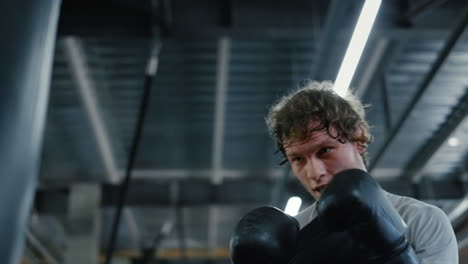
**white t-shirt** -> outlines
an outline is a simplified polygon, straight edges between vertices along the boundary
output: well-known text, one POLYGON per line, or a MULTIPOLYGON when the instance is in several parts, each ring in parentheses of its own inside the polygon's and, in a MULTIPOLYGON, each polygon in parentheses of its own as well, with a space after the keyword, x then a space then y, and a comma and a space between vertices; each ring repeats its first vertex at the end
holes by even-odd
MULTIPOLYGON (((447 216, 440 208, 409 197, 400 196, 385 192, 386 195, 407 225, 408 226, 405 236, 410 243, 418 258, 421 264, 458 264, 458 247, 456 238, 450 222, 447 216)), ((301 229, 317 217, 316 207, 316 203, 314 203, 295 216, 299 223, 301 229)))

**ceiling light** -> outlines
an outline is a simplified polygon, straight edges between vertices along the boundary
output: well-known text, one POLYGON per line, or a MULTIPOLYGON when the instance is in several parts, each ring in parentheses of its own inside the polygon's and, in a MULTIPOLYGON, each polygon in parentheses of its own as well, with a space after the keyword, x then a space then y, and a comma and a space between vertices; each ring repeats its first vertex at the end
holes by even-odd
POLYGON ((285 213, 289 215, 294 216, 299 212, 302 202, 301 198, 297 197, 298 196, 294 196, 290 198, 289 199, 285 208, 284 213, 285 213))
POLYGON ((448 145, 451 147, 455 147, 459 146, 460 142, 458 138, 456 137, 452 137, 448 139, 448 145))
POLYGON ((374 22, 382 0, 366 0, 361 11, 360 15, 342 63, 336 78, 334 88, 336 93, 341 96, 345 96, 352 79, 363 50, 374 22))

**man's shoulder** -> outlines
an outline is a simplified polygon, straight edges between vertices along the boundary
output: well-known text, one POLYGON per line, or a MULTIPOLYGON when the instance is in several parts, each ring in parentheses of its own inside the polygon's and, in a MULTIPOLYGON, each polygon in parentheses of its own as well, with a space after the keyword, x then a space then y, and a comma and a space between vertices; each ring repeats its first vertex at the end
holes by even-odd
POLYGON ((314 202, 314 203, 307 207, 301 211, 295 216, 294 215, 295 218, 299 223, 301 229, 313 220, 317 215, 315 210, 316 206, 316 202, 314 202))
POLYGON ((385 191, 386 198, 387 197, 405 221, 410 220, 405 218, 411 218, 415 217, 418 219, 425 216, 432 215, 437 217, 441 217, 445 218, 446 216, 444 212, 438 207, 433 205, 410 197, 402 196, 386 192, 385 191))
POLYGON ((408 226, 406 236, 412 245, 419 257, 428 256, 439 251, 441 256, 447 255, 448 260, 457 254, 457 248, 455 236, 450 222, 444 211, 438 207, 413 198, 386 193, 388 199, 392 202, 394 206, 408 226))

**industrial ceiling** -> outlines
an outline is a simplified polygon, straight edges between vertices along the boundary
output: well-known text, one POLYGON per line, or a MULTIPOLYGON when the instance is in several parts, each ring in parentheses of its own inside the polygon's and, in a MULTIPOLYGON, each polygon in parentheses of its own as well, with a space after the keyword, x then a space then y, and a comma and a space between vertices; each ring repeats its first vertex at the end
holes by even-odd
MULTIPOLYGON (((52 79, 38 188, 30 224, 26 256, 46 259, 50 262, 66 263, 67 255, 78 235, 95 241, 102 262, 109 247, 119 203, 124 203, 118 231, 115 235, 114 259, 128 263, 143 263, 145 248, 157 248, 151 254, 168 263, 229 263, 229 236, 240 217, 255 207, 269 205, 284 208, 287 198, 296 194, 303 199, 302 209, 312 203, 312 199, 292 176, 287 165, 279 166, 281 160, 263 122, 270 105, 279 97, 309 79, 334 81, 364 0, 328 1, 203 0, 79 1, 63 0, 55 49, 52 79), (152 55, 159 59, 156 74, 149 79, 146 66, 152 55), (127 192, 121 190, 126 177, 130 175, 127 192), (127 171, 133 152, 134 161, 129 175, 127 171), (148 107, 140 107, 146 98, 148 107)), ((370 172, 388 191, 417 198, 439 206, 449 215, 457 235, 462 262, 468 242, 468 212, 459 206, 466 200, 468 175, 466 171, 467 157, 468 70, 467 3, 462 0, 396 0, 383 2, 351 86, 368 107, 368 117, 375 139, 369 150, 370 172)))

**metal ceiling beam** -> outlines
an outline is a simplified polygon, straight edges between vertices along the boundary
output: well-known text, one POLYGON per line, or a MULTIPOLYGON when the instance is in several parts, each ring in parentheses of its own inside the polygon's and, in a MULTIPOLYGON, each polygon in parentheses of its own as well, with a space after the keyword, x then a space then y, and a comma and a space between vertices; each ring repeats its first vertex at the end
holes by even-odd
POLYGON ((184 220, 185 218, 183 212, 183 206, 180 201, 181 195, 180 181, 172 181, 169 187, 169 195, 170 205, 173 211, 173 215, 168 218, 165 223, 170 223, 170 225, 174 225, 175 223, 177 234, 178 248, 181 253, 181 259, 185 261, 186 255, 187 241, 186 232, 186 225, 184 220))
MULTIPOLYGON (((132 172, 132 179, 137 180, 147 180, 165 182, 174 180, 201 179, 212 179, 213 171, 212 169, 137 169, 132 172)), ((278 179, 283 175, 281 169, 269 169, 247 170, 224 169, 220 171, 223 179, 231 179, 229 180, 238 179, 249 178, 278 179)), ((41 185, 38 188, 42 190, 66 188, 71 183, 66 179, 60 182, 60 177, 63 174, 57 174, 49 174, 51 180, 43 180, 41 185)), ((381 173, 377 170, 374 176, 377 177, 389 177, 388 172, 381 173)), ((73 173, 67 173, 67 178, 78 178, 83 175, 73 173)), ((393 173, 389 176, 400 175, 399 170, 393 173)), ((124 173, 122 170, 120 173, 124 173)))
MULTIPOLYGON (((173 28, 171 35, 181 40, 192 40, 195 38, 206 38, 210 39, 216 37, 229 36, 234 39, 237 38, 253 38, 257 39, 262 38, 271 38, 275 39, 280 38, 285 38, 307 40, 311 40, 311 46, 313 41, 318 41, 315 36, 313 27, 301 27, 286 27, 280 28, 276 27, 266 28, 234 28, 230 29, 220 28, 205 28, 201 29, 173 28)), ((440 39, 446 37, 450 29, 436 28, 376 28, 376 30, 372 32, 373 38, 385 37, 393 39, 426 38, 440 39)), ((349 33, 349 29, 341 27, 336 29, 335 35, 341 35, 347 32, 349 33)), ((311 69, 311 74, 313 73, 313 69, 311 69)))
POLYGON ((110 133, 106 126, 102 111, 100 108, 96 92, 96 86, 93 80, 91 79, 86 62, 86 55, 80 42, 76 37, 66 37, 63 43, 65 51, 73 77, 77 85, 78 91, 92 129, 104 167, 106 172, 107 180, 112 183, 116 183, 120 182, 122 176, 117 169, 117 163, 114 154, 114 147, 110 139, 110 133))
POLYGON ((157 179, 162 181, 195 178, 199 178, 206 179, 210 178, 213 179, 213 175, 220 174, 217 177, 224 179, 233 179, 251 177, 260 177, 277 178, 282 175, 282 169, 245 170, 223 169, 218 169, 215 173, 215 169, 197 169, 199 170, 193 169, 138 169, 133 172, 133 179, 157 179))
POLYGON ((215 103, 213 140, 212 159, 212 177, 213 183, 218 184, 222 182, 223 156, 225 120, 225 107, 227 100, 227 94, 229 75, 230 46, 231 42, 228 37, 223 37, 218 40, 217 70, 216 77, 216 96, 215 103))
POLYGON ((384 74, 379 78, 381 78, 380 82, 382 103, 384 109, 383 110, 384 117, 385 131, 389 131, 391 130, 392 122, 391 107, 389 101, 390 100, 388 92, 388 82, 385 74, 384 74))
POLYGON ((410 116, 410 114, 414 109, 433 80, 454 48, 461 38, 468 23, 468 5, 464 11, 462 16, 458 23, 450 35, 428 72, 424 77, 410 101, 404 110, 400 118, 392 128, 389 135, 386 139, 384 143, 379 149, 371 161, 369 168, 370 172, 374 169, 394 139, 401 130, 404 124, 410 116))
POLYGON ((437 7, 448 1, 446 0, 427 0, 423 2, 421 0, 415 7, 411 8, 408 12, 403 15, 403 19, 406 21, 412 21, 415 17, 419 17, 428 13, 433 10, 437 7))
POLYGON ((43 244, 31 231, 30 229, 26 234, 27 243, 28 243, 36 250, 37 250, 46 261, 51 264, 59 264, 60 262, 57 257, 56 257, 49 251, 47 247, 43 245, 43 244))
MULTIPOLYGON (((224 28, 218 27, 197 29, 177 27, 173 27, 170 32, 171 36, 180 40, 192 40, 195 38, 209 38, 225 36, 229 36, 233 38, 247 38, 251 37, 256 39, 261 38, 283 38, 304 39, 312 41, 317 41, 315 36, 313 27, 296 26, 294 27, 284 27, 280 28, 276 27, 252 28, 224 28)), ((421 38, 432 38, 439 39, 445 37, 449 29, 437 28, 431 28, 385 28, 377 29, 371 33, 375 37, 386 37, 394 39, 421 38)), ((133 38, 140 38, 148 36, 128 29, 123 32, 109 30, 109 32, 105 33, 106 28, 90 28, 88 33, 82 30, 75 35, 90 37, 99 37, 103 34, 109 37, 113 37, 117 34, 122 37, 133 38)), ((344 33, 344 28, 337 28, 336 35, 344 33)), ((66 34, 67 36, 72 34, 66 34)))
MULTIPOLYGON (((117 162, 115 156, 115 147, 112 143, 109 129, 106 127, 104 117, 97 98, 95 84, 89 76, 88 68, 86 62, 86 55, 78 39, 72 37, 68 37, 64 40, 65 52, 67 55, 73 77, 77 84, 80 97, 85 109, 97 143, 98 149, 106 171, 107 180, 111 183, 119 183, 124 173, 118 169, 117 162)), ((134 240, 139 240, 139 233, 134 224, 132 212, 128 211, 125 214, 126 222, 134 240)), ((121 152, 124 152, 122 148, 121 152)))
POLYGON ((135 215, 132 209, 133 208, 124 208, 124 213, 123 211, 125 223, 127 223, 127 225, 133 244, 134 245, 138 247, 141 240, 141 235, 138 224, 135 218, 135 215))
POLYGON ((456 129, 464 122, 468 122, 468 90, 467 90, 456 106, 452 110, 445 121, 439 126, 439 128, 424 145, 420 147, 418 151, 414 154, 406 165, 404 171, 405 173, 403 177, 411 181, 419 181, 424 173, 424 168, 430 159, 439 149, 456 129))
POLYGON ((361 78, 360 77, 359 83, 354 87, 357 87, 355 92, 356 96, 362 98, 370 92, 369 88, 374 86, 380 76, 384 75, 388 68, 391 62, 395 55, 395 47, 397 44, 389 38, 385 37, 380 37, 377 41, 371 52, 372 56, 371 55, 368 63, 367 63, 361 78))
MULTIPOLYGON (((334 44, 339 42, 335 39, 341 34, 338 33, 343 26, 343 17, 349 12, 350 8, 356 1, 348 1, 332 0, 329 5, 324 26, 320 35, 320 40, 312 40, 314 41, 318 41, 317 49, 315 53, 317 57, 315 59, 311 74, 311 78, 315 80, 334 80, 338 71, 339 64, 333 69, 331 69, 331 65, 335 65, 330 60, 330 53, 335 45, 334 44)), ((344 56, 345 50, 341 50, 344 56)), ((308 32, 309 36, 312 32, 308 32)), ((343 44, 339 43, 340 47, 343 44)))
MULTIPOLYGON (((227 180, 216 186, 207 180, 188 180, 180 181, 180 195, 179 202, 181 207, 200 206, 207 206, 214 203, 219 206, 230 205, 269 204, 271 200, 271 191, 275 186, 275 181, 262 181, 253 179, 233 180, 227 180)), ((421 199, 459 199, 464 197, 464 191, 459 182, 445 180, 441 181, 427 180, 426 184, 415 184, 409 181, 400 179, 401 180, 384 180, 378 181, 384 189, 390 192, 421 199), (427 190, 427 184, 438 187, 429 192, 427 190)), ((127 206, 148 207, 173 206, 171 195, 171 182, 162 183, 155 181, 139 180, 133 182, 127 200, 127 206)), ((66 209, 67 190, 54 190, 40 191, 36 194, 35 207, 39 213, 61 213, 66 209)), ((118 189, 115 185, 105 185, 102 191, 102 207, 113 206, 117 205, 118 189)), ((297 181, 293 180, 286 183, 285 190, 287 194, 295 194, 301 197, 305 203, 310 203, 314 200, 297 181)))
MULTIPOLYGON (((227 100, 227 93, 229 82, 229 65, 231 49, 231 40, 227 37, 221 37, 218 41, 217 66, 216 81, 216 92, 214 125, 212 159, 212 180, 213 184, 217 185, 221 184, 223 180, 223 176, 222 172, 223 168, 224 140, 225 122, 225 108, 227 100)), ((211 205, 209 209, 208 227, 208 244, 210 248, 215 248, 219 230, 219 216, 220 212, 216 206, 211 205)))
MULTIPOLYGON (((226 181, 219 185, 214 185, 207 180, 202 180, 180 181, 180 203, 184 206, 190 206, 214 204, 218 205, 263 203, 268 204, 271 199, 271 191, 277 182, 271 181, 248 179, 242 180, 232 180, 226 181)), ((430 180, 424 184, 415 184, 406 180, 383 180, 379 182, 383 188, 389 191, 413 197, 418 197, 422 199, 455 199, 463 197, 463 190, 458 182, 446 180, 430 180), (433 195, 427 192, 427 184, 438 186, 433 191, 433 195)), ((130 192, 128 201, 130 205, 166 205, 170 204, 170 195, 168 191, 170 183, 161 183, 146 181, 139 181, 134 183, 134 189, 130 192)), ((313 199, 296 180, 286 182, 285 189, 286 194, 297 194, 305 201, 313 202, 313 199)), ((107 186, 103 189, 105 194, 103 203, 109 205, 114 203, 115 191, 112 186, 107 186)))
POLYGON ((67 201, 68 202, 67 211, 65 219, 66 235, 66 247, 63 253, 63 264, 98 263, 98 255, 100 250, 101 232, 102 221, 101 220, 101 184, 95 183, 75 183, 71 186, 67 201))

